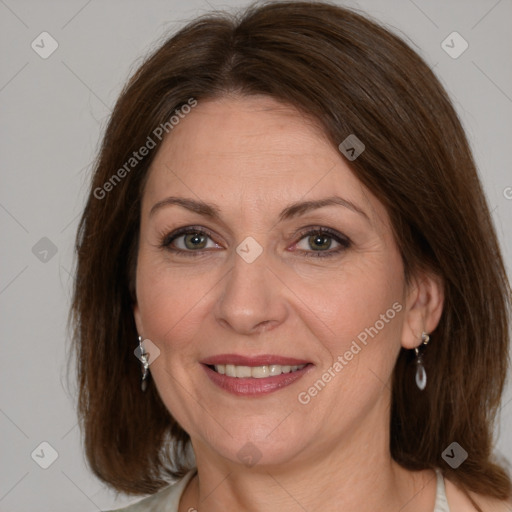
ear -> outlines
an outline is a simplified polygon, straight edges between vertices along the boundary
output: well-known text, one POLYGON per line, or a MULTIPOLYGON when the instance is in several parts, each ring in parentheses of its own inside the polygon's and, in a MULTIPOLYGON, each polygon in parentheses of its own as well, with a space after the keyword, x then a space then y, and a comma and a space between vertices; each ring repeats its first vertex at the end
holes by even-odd
POLYGON ((140 310, 137 302, 135 302, 133 306, 133 311, 135 323, 136 323, 137 333, 142 336, 143 331, 144 333, 140 310))
POLYGON ((406 300, 405 315, 401 343, 404 348, 409 349, 413 349, 421 344, 421 336, 423 332, 429 334, 437 327, 442 313, 444 301, 444 284, 442 278, 433 274, 422 274, 413 278, 407 289, 406 300))

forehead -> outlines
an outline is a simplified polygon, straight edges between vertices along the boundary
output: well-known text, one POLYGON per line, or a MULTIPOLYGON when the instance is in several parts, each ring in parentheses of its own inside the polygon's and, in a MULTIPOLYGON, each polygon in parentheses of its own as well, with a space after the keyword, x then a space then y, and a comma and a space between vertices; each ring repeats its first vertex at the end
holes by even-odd
POLYGON ((218 198, 219 203, 237 201, 261 206, 305 199, 317 199, 336 192, 347 198, 369 206, 372 211, 380 207, 354 174, 337 149, 330 142, 317 122, 288 105, 267 97, 250 96, 246 97, 227 97, 201 102, 175 126, 163 142, 151 166, 144 194, 143 209, 148 210, 150 203, 161 200, 167 195, 181 194, 205 199, 218 198))

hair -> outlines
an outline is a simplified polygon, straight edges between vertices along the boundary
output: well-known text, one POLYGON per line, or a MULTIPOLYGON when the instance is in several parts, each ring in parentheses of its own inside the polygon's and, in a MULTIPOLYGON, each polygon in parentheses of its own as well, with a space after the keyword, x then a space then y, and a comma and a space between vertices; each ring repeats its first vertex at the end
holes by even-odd
POLYGON ((190 470, 185 461, 191 439, 165 407, 152 380, 145 394, 140 391, 140 363, 134 355, 137 335, 133 314, 141 200, 149 168, 162 142, 153 137, 156 146, 128 172, 119 174, 136 150, 146 144, 150 135, 192 97, 198 102, 234 94, 243 96, 264 95, 290 105, 317 122, 335 148, 352 133, 365 143, 365 151, 348 164, 357 177, 386 207, 403 261, 406 282, 418 273, 428 273, 441 279, 445 296, 442 316, 423 357, 430 382, 422 393, 409 383, 413 381, 413 351, 401 349, 393 374, 390 421, 390 452, 393 459, 408 470, 442 468, 445 475, 465 491, 508 500, 512 487, 508 472, 493 457, 493 429, 508 369, 509 318, 511 292, 490 213, 466 136, 446 91, 427 64, 397 35, 357 11, 321 2, 277 2, 253 4, 239 14, 212 13, 192 21, 152 52, 125 85, 105 130, 76 239, 76 276, 71 314, 79 387, 78 409, 88 463, 95 474, 115 489, 131 494, 153 493, 190 470), (469 456, 455 471, 442 459, 443 450, 456 440, 469 456), (116 169, 121 179, 111 183, 116 169))

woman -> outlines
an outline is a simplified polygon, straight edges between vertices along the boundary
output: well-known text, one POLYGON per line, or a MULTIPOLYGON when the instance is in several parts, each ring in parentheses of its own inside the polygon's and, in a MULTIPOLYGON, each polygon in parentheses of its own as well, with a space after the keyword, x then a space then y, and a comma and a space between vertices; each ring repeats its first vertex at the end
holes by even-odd
POLYGON ((163 44, 137 71, 121 94, 106 132, 77 239, 77 276, 73 307, 80 390, 79 407, 89 464, 96 475, 115 489, 132 494, 153 494, 125 511, 325 510, 446 512, 511 510, 511 477, 492 458, 492 421, 500 400, 507 369, 510 290, 488 208, 464 132, 445 91, 420 57, 389 31, 353 11, 320 2, 277 2, 252 7, 237 19, 217 14, 196 20, 163 44), (169 476, 180 480, 169 487, 169 476))

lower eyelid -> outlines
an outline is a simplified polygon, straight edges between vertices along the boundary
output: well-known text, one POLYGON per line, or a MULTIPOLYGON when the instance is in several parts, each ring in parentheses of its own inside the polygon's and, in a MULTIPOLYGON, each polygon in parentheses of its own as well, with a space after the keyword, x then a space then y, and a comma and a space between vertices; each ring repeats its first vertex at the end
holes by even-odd
MULTIPOLYGON (((164 249, 177 254, 185 254, 188 256, 200 255, 206 252, 212 252, 212 249, 216 249, 223 248, 219 243, 215 241, 211 234, 201 229, 189 229, 191 230, 168 234, 162 237, 159 246, 164 249), (212 247, 194 250, 177 248, 171 245, 177 240, 189 234, 195 233, 199 233, 205 236, 217 246, 213 248, 212 247)), ((308 257, 325 257, 334 256, 348 249, 351 245, 351 240, 322 229, 314 230, 300 234, 297 242, 294 243, 295 246, 304 239, 314 234, 321 234, 330 238, 339 244, 335 249, 329 249, 324 251, 320 251, 297 249, 297 251, 308 257)))
MULTIPOLYGON (((318 234, 322 236, 326 236, 338 244, 338 247, 332 250, 331 249, 324 251, 306 251, 304 252, 323 253, 327 254, 334 253, 346 249, 350 247, 352 242, 346 237, 341 234, 334 232, 330 229, 320 228, 315 229, 311 229, 310 231, 303 232, 298 235, 298 241, 293 245, 296 245, 302 241, 310 236, 318 234)), ((303 251, 305 250, 299 249, 303 251)))
MULTIPOLYGON (((197 252, 209 249, 212 249, 212 247, 206 247, 202 249, 194 250, 179 248, 174 247, 177 249, 183 252, 197 252)), ((183 241, 183 237, 187 236, 188 233, 182 234, 184 233, 177 235, 169 244, 169 245, 172 243, 176 243, 176 241, 182 239, 183 241)), ((209 235, 205 234, 203 234, 207 237, 208 241, 214 243, 217 247, 219 244, 212 239, 209 235)))
POLYGON ((311 250, 307 251, 306 250, 298 249, 297 251, 302 253, 305 257, 326 257, 335 256, 340 254, 344 252, 350 247, 350 243, 341 243, 336 240, 340 245, 333 249, 322 251, 315 251, 311 250))
POLYGON ((219 245, 214 239, 211 233, 207 231, 203 228, 192 226, 177 229, 172 232, 159 233, 160 247, 165 248, 170 247, 172 243, 181 238, 188 235, 193 234, 199 234, 203 235, 212 241, 216 244, 219 245))

